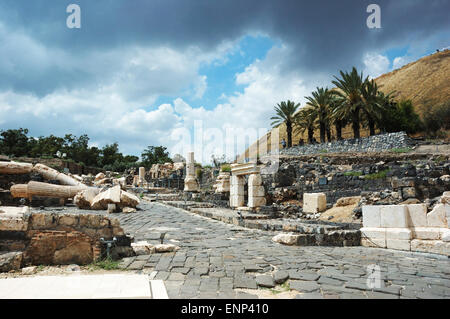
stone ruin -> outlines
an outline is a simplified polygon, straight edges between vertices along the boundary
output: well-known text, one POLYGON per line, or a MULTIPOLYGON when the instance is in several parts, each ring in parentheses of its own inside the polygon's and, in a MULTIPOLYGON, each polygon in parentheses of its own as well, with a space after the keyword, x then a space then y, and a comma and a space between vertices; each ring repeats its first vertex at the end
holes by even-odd
POLYGON ((391 205, 371 205, 363 206, 362 210, 363 216, 363 228, 361 228, 361 245, 369 247, 374 247, 423 252, 440 254, 450 256, 450 192, 444 192, 440 200, 429 213, 427 210, 427 205, 423 204, 391 205))
POLYGON ((213 186, 213 188, 215 191, 215 193, 229 193, 230 191, 230 173, 228 172, 223 172, 221 171, 218 176, 216 180, 216 182, 213 186))
POLYGON ((245 202, 245 176, 248 175, 248 201, 247 206, 251 209, 266 205, 265 193, 264 188, 262 185, 262 180, 259 167, 254 163, 246 163, 244 164, 231 164, 231 171, 230 196, 230 207, 235 208, 240 208, 244 206, 245 202))
POLYGON ((199 185, 195 175, 195 167, 194 156, 194 152, 189 152, 188 154, 186 166, 186 175, 184 183, 185 184, 184 191, 191 192, 195 192, 199 191, 199 185))

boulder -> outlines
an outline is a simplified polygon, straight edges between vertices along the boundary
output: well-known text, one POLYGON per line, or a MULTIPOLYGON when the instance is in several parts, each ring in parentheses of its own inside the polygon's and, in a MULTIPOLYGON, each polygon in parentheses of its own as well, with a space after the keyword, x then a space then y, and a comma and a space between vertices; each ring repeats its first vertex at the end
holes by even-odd
POLYGON ((110 204, 120 204, 121 200, 121 189, 119 185, 117 185, 105 191, 100 193, 92 200, 91 205, 91 209, 98 210, 106 210, 109 203, 110 204))
POLYGON ((293 245, 297 244, 298 240, 300 236, 299 235, 295 235, 291 233, 282 233, 277 235, 272 238, 272 241, 283 244, 288 245, 293 245))
POLYGON ((120 198, 120 206, 123 207, 127 207, 136 208, 136 207, 140 202, 139 198, 136 196, 130 193, 123 191, 121 191, 120 198))

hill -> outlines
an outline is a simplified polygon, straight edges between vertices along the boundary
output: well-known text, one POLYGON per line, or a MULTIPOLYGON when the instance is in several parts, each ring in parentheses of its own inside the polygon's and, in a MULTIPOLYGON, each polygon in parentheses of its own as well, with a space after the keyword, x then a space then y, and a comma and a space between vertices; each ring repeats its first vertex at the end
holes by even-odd
MULTIPOLYGON (((401 68, 385 74, 375 79, 381 91, 385 93, 395 92, 397 100, 408 99, 412 101, 416 112, 422 117, 428 111, 443 104, 450 102, 450 50, 446 50, 422 58, 406 65, 401 68)), ((270 138, 268 138, 267 146, 265 146, 266 140, 265 136, 248 148, 245 153, 240 156, 239 160, 250 157, 255 157, 256 144, 258 144, 270 150, 271 146, 270 138)), ((293 132, 293 145, 297 144, 301 138, 306 142, 307 138, 306 133, 301 134, 293 132)), ((350 125, 343 129, 342 134, 343 138, 352 138, 353 134, 350 125)), ((279 142, 284 137, 287 141, 285 126, 283 123, 279 128, 279 142)), ((368 136, 368 129, 361 129, 361 137, 368 136)), ((319 141, 319 133, 317 129, 314 133, 314 137, 319 141)), ((275 133, 274 128, 268 133, 268 137, 275 133)), ((334 130, 331 134, 335 135, 334 130)))

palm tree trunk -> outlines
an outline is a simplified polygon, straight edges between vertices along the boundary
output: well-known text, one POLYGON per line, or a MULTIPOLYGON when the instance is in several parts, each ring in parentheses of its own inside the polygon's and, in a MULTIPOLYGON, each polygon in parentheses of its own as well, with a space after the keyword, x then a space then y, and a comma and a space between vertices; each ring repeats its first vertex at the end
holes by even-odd
POLYGON ((308 138, 309 144, 312 144, 313 143, 313 139, 314 129, 312 128, 308 128, 308 138))
POLYGON ((287 120, 286 124, 287 137, 288 141, 287 140, 288 148, 292 147, 292 123, 288 121, 287 120))
POLYGON ((325 124, 322 122, 320 122, 320 141, 321 143, 325 143, 325 124))
POLYGON ((368 122, 368 124, 370 133, 370 137, 371 136, 375 135, 375 122, 370 116, 368 122))
POLYGON ((359 111, 359 107, 352 112, 352 125, 354 136, 354 138, 360 138, 360 122, 359 111))
POLYGON ((329 125, 327 125, 326 128, 326 133, 328 142, 331 142, 331 130, 329 125))
POLYGON ((335 126, 336 130, 336 134, 337 140, 342 140, 342 122, 339 120, 337 120, 335 126))

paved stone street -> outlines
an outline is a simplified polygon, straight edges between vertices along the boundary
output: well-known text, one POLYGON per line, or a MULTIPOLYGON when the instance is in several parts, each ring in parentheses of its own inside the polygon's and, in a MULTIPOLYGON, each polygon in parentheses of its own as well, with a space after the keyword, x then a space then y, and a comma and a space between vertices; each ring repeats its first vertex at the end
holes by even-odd
POLYGON ((150 274, 150 278, 163 280, 166 286, 169 298, 256 298, 262 295, 275 298, 292 290, 284 296, 299 298, 450 298, 450 261, 447 257, 381 249, 358 247, 291 247, 272 242, 273 232, 248 229, 205 218, 183 210, 158 203, 141 202, 141 210, 133 214, 120 214, 119 218, 125 231, 135 236, 135 241, 146 240, 152 243, 159 243, 160 233, 166 233, 164 242, 177 244, 182 248, 176 252, 126 258, 122 261, 121 266, 127 269, 150 274), (371 264, 379 267, 382 287, 370 289, 367 284, 368 277, 376 279, 377 273, 369 274, 371 264))

